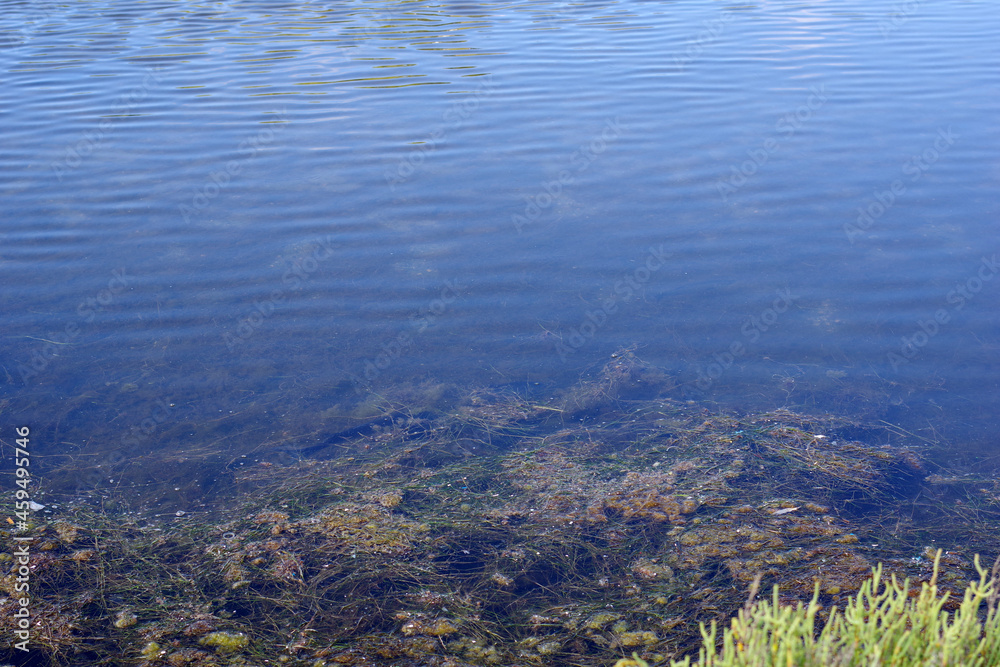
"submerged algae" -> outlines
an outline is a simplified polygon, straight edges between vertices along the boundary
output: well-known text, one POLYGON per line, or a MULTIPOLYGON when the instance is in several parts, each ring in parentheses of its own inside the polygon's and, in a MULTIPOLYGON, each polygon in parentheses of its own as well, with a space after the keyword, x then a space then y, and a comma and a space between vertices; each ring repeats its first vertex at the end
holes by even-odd
MULTIPOLYGON (((931 538, 956 547, 943 564, 941 581, 958 589, 971 569, 957 532, 1000 528, 998 489, 962 488, 968 501, 961 506, 927 501, 922 460, 906 447, 850 442, 851 423, 828 417, 807 417, 784 411, 752 416, 718 415, 670 398, 627 399, 629 378, 647 381, 655 375, 622 368, 634 359, 626 354, 614 359, 611 378, 596 382, 604 401, 561 399, 550 406, 480 391, 442 416, 393 420, 344 444, 338 459, 240 468, 235 479, 242 494, 222 508, 168 520, 105 514, 83 504, 67 509, 62 520, 35 529, 34 575, 39 589, 36 642, 49 664, 193 664, 470 664, 608 664, 631 649, 646 657, 679 656, 700 644, 699 622, 723 621, 740 608, 751 581, 780 584, 784 603, 808 599, 819 582, 823 603, 838 603, 859 589, 876 560, 911 578, 929 577, 929 561, 913 558, 931 538), (578 420, 584 402, 592 420, 578 420), (902 519, 921 513, 921 525, 902 519), (218 636, 243 639, 215 643, 218 636)), ((0 585, 11 596, 16 578, 6 576, 0 585)))
POLYGON ((205 635, 199 640, 199 644, 213 648, 221 655, 237 653, 246 648, 249 643, 248 636, 240 632, 235 632, 217 631, 205 635))

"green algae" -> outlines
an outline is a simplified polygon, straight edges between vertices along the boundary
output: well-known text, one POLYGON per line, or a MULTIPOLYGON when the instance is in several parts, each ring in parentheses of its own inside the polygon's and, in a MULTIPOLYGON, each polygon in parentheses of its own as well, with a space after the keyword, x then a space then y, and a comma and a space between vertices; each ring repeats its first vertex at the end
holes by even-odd
POLYGON ((206 634, 200 639, 198 643, 215 649, 217 653, 224 655, 237 653, 243 650, 249 644, 249 640, 246 634, 239 632, 216 631, 206 634))

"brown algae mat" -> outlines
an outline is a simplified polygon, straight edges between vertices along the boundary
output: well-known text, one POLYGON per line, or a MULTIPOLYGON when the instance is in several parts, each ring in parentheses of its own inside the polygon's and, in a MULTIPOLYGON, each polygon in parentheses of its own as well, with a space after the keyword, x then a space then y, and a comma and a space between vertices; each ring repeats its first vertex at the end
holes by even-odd
MULTIPOLYGON (((475 392, 441 410, 412 410, 399 400, 382 399, 355 406, 358 424, 308 449, 316 455, 286 466, 264 462, 233 469, 228 499, 204 510, 154 517, 115 499, 114 511, 93 503, 64 503, 52 521, 41 520, 17 536, 31 536, 30 657, 3 642, 0 661, 34 665, 308 666, 359 665, 609 665, 632 652, 652 664, 698 651, 700 622, 726 622, 744 603, 758 575, 763 596, 779 583, 783 603, 809 600, 818 582, 822 606, 843 605, 878 564, 918 585, 930 577, 934 550, 945 548, 938 585, 959 592, 974 578, 973 554, 994 559, 1000 522, 1000 483, 950 475, 892 432, 830 416, 805 416, 786 411, 740 416, 719 414, 670 398, 630 399, 638 385, 648 391, 664 378, 626 351, 616 355, 597 378, 544 405, 488 391, 475 392)), ((15 637, 18 599, 14 533, 5 533, 0 622, 3 637, 15 637)))

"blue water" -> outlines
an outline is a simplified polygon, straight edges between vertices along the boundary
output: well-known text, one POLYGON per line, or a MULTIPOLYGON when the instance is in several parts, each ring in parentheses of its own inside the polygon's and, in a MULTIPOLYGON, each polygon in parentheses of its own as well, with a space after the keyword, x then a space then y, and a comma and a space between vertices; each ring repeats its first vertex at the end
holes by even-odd
POLYGON ((672 397, 736 411, 786 407, 891 422, 916 442, 938 442, 952 464, 994 466, 1000 356, 998 240, 1000 15, 991 1, 835 2, 434 2, 24 2, 0 1, 0 77, 3 87, 0 163, 1 380, 5 423, 29 425, 51 471, 90 470, 96 485, 124 460, 155 478, 163 461, 211 456, 223 462, 340 427, 358 402, 417 385, 513 387, 544 399, 596 369, 623 346, 673 375, 672 397))

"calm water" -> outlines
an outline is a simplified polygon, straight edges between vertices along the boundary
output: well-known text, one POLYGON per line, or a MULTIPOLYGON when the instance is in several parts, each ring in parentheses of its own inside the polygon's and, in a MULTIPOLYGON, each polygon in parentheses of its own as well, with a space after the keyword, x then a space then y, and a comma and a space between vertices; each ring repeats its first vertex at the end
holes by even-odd
POLYGON ((18 2, 0 1, 2 108, 0 257, 4 442, 26 423, 50 471, 81 472, 84 486, 105 484, 125 464, 163 481, 163 460, 230 460, 338 428, 358 397, 424 382, 512 387, 546 397, 596 369, 623 346, 676 377, 675 397, 741 410, 784 406, 885 420, 945 447, 955 462, 993 469, 1000 354, 997 184, 1000 180, 1000 16, 993 1, 829 2, 437 2, 18 2))

